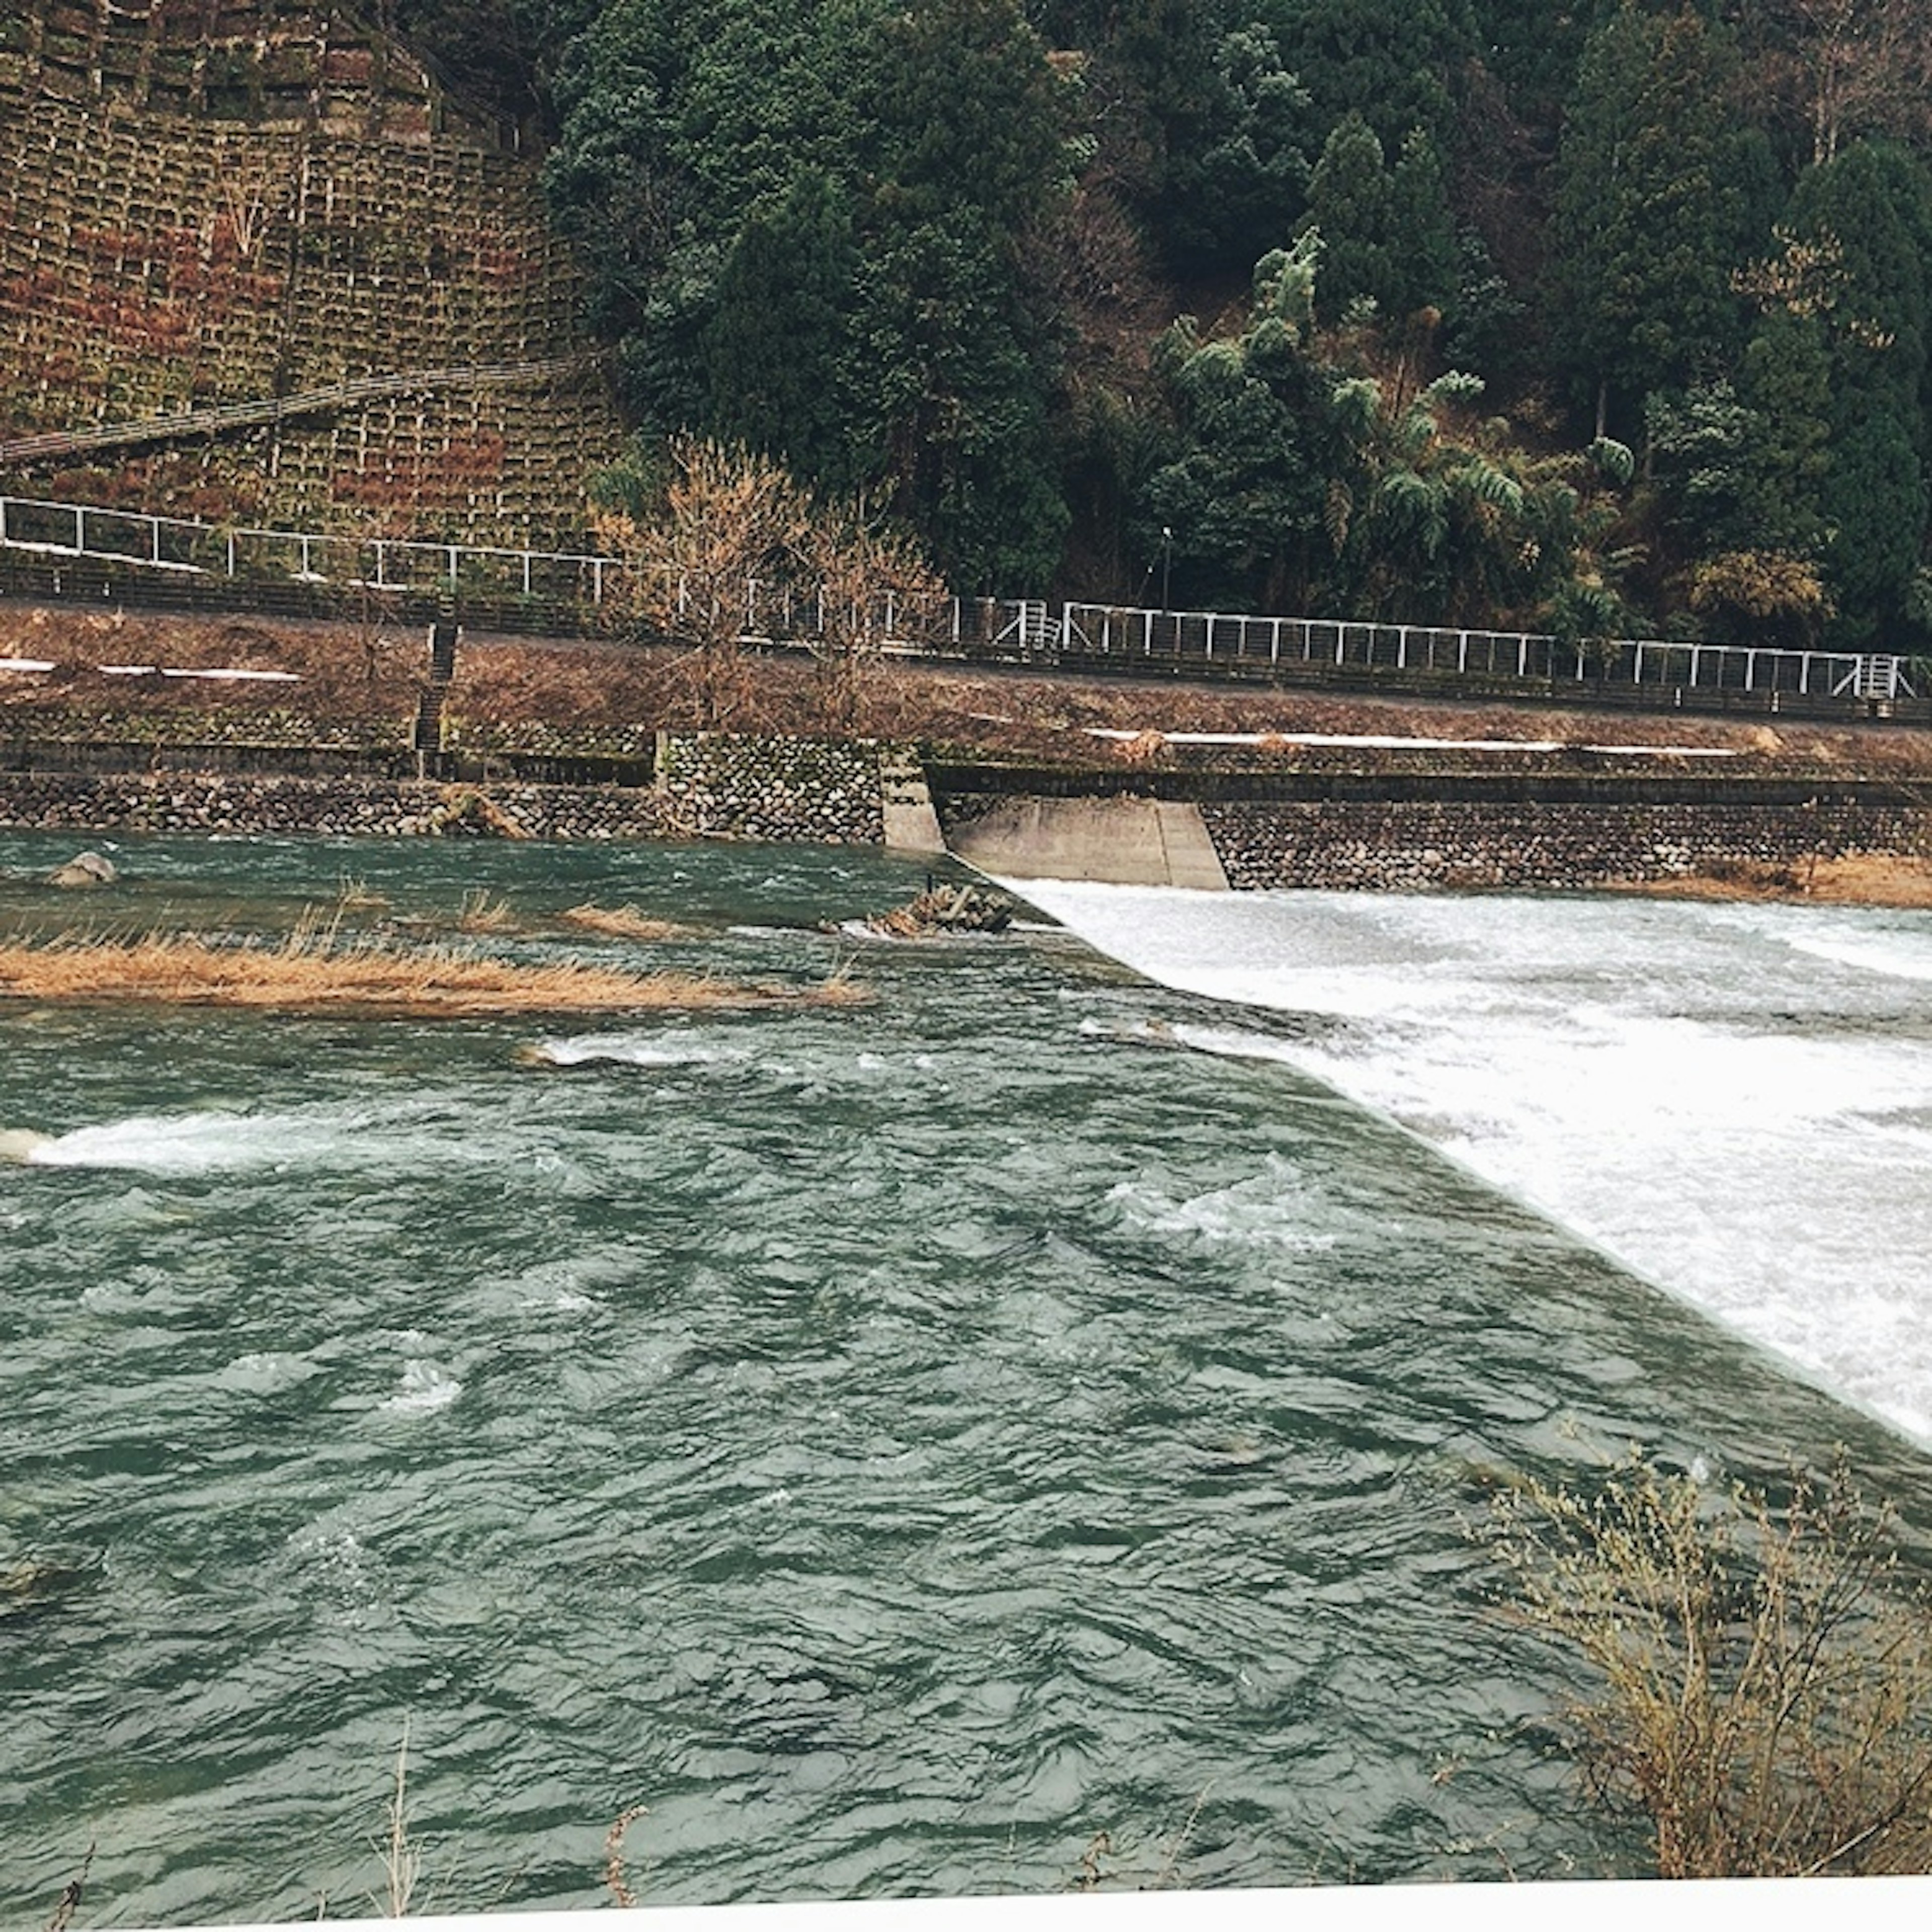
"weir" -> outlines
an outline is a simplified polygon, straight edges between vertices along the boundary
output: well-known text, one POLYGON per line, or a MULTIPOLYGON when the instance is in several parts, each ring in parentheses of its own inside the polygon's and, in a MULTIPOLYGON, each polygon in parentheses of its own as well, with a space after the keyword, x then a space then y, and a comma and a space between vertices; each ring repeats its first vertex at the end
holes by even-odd
POLYGON ((999 800, 989 812, 956 828, 951 846, 956 856, 983 872, 1021 879, 1053 879, 1175 887, 1225 893, 1228 880, 1197 806, 1142 797, 1022 798, 999 800))

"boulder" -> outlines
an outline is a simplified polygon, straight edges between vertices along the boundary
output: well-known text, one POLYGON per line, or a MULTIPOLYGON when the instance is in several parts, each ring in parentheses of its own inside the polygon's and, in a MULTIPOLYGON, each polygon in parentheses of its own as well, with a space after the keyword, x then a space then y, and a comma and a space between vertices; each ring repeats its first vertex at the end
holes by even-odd
POLYGON ((92 851, 84 851, 47 874, 44 882, 50 886, 64 889, 88 890, 115 883, 118 875, 116 868, 104 856, 92 851))
POLYGON ((902 907, 866 921, 871 929, 882 934, 902 938, 922 938, 943 934, 993 933, 1003 931, 1012 920, 1012 902, 1003 895, 973 885, 932 887, 902 907))

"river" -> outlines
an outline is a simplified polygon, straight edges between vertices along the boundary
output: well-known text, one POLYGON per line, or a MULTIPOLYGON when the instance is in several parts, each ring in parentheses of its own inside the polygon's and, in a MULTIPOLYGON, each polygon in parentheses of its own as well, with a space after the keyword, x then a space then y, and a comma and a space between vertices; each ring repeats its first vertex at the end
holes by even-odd
MULTIPOLYGON (((53 1136, 34 1166, 0 1167, 0 1562, 64 1562, 76 1587, 1 1621, 0 1924, 38 1927, 93 1841, 96 1922, 183 1923, 366 1910, 402 1727, 427 1906, 595 1905, 610 1821, 643 1803, 626 1845, 638 1895, 664 1903, 1058 1888, 1083 1874, 1204 1886, 1603 1874, 1640 1868, 1641 1847, 1589 1816, 1550 1724, 1582 1679, 1499 1612, 1496 1570, 1472 1534, 1498 1474, 1577 1476, 1630 1447, 1749 1477, 1849 1444, 1861 1475, 1922 1522, 1932 1496, 1918 1422, 1917 1331, 1882 1229, 1863 1241, 1897 1378, 1804 1356, 1800 1320, 1767 1332, 1640 1251, 1516 1160, 1518 1114, 1563 1099, 1518 1090, 1542 1050, 1514 998, 1514 930, 1568 934, 1538 970, 1537 1013, 1594 1037, 1642 1022, 1755 1069, 1790 1036, 1858 1082, 1924 1048, 1924 982, 1881 977, 1861 1015, 1773 1009, 1737 976, 1736 950, 1785 944, 1774 914, 1682 925, 1645 902, 1438 902, 1467 922, 1444 935, 1418 907, 1230 902, 1217 927, 1192 900, 1039 890, 1064 926, 932 946, 869 942, 814 930, 908 898, 919 869, 874 854, 761 848, 124 840, 122 886, 76 905, 30 883, 74 842, 0 836, 0 926, 46 931, 66 919, 272 933, 350 881, 390 916, 443 920, 485 890, 520 922, 490 944, 808 982, 844 964, 874 990, 870 1006, 614 1024, 357 1022, 106 1010, 8 1012, 0 1124, 53 1136), (1684 950, 1721 1012, 1571 1004, 1567 985, 1607 985, 1627 945, 1650 961, 1684 950), (688 935, 649 944, 569 938, 555 916, 588 899, 680 920, 688 935), (1442 1001, 1390 1002, 1448 961, 1486 999, 1481 1038, 1458 1050, 1442 1001), (1329 945, 1285 986, 1285 918, 1329 945), (1356 956, 1357 995, 1337 997, 1335 947, 1356 956)), ((1610 1196, 1669 1180, 1628 1154, 1663 1101, 1630 1083, 1594 1102, 1609 1130, 1575 1150, 1610 1196)), ((1747 1302, 1816 1276, 1842 1328, 1848 1221, 1808 1253, 1785 1217, 1778 1281, 1739 1275, 1747 1302)), ((1920 929, 1846 915, 1806 956, 1922 945, 1920 929)), ((1923 1132, 1904 1072, 1873 1100, 1876 1133, 1923 1132)), ((1768 1073, 1739 1122, 1777 1142, 1768 1073)), ((1743 1209, 1710 1229, 1711 1252, 1741 1252, 1743 1209)), ((1766 1172, 1758 1198, 1780 1210, 1798 1190, 1766 1172)))

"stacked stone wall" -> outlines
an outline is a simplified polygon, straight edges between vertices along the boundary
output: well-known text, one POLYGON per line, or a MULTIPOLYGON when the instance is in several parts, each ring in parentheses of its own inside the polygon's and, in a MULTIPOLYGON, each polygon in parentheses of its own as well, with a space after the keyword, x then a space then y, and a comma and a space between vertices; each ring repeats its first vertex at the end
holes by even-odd
POLYGON ((400 836, 473 834, 578 839, 694 838, 878 844, 884 834, 878 747, 782 739, 669 737, 660 744, 655 787, 420 782, 355 776, 302 777, 184 771, 0 771, 0 826, 8 829, 201 834, 400 836))
POLYGON ((874 742, 703 734, 665 736, 658 743, 658 786, 668 820, 675 830, 691 836, 871 844, 884 842, 884 817, 878 746, 874 742))
POLYGON ((1932 849, 1932 812, 1912 806, 1630 804, 1606 806, 1403 802, 1203 806, 1203 818, 1230 883, 1236 890, 1299 887, 1357 890, 1549 888, 1666 880, 1718 865, 1788 866, 1857 853, 1910 853, 1932 849))

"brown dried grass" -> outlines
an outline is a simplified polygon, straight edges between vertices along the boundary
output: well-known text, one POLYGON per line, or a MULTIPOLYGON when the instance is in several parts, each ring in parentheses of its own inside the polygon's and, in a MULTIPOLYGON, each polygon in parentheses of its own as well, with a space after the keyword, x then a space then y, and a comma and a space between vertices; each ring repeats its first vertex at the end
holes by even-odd
POLYGON ((602 908, 591 902, 565 910, 560 917, 571 926, 605 936, 648 942, 664 940, 686 936, 688 929, 668 921, 650 916, 628 905, 614 908, 602 908))
POLYGON ((680 974, 634 974, 570 958, 544 964, 508 962, 444 946, 402 947, 365 938, 345 939, 332 928, 304 924, 279 944, 215 945, 198 934, 155 933, 122 939, 74 932, 39 943, 0 944, 0 998, 47 1004, 149 1003, 305 1013, 335 1012, 418 1018, 476 1018, 548 1013, 746 1010, 789 1006, 850 1006, 866 1002, 866 989, 839 974, 814 988, 796 988, 680 974))
POLYGON ((1915 910, 1932 909, 1932 860, 1912 855, 1863 853, 1835 856, 1802 857, 1782 862, 1716 861, 1700 872, 1662 880, 1619 884, 1610 890, 1655 896, 1722 902, 1791 901, 1915 910))

